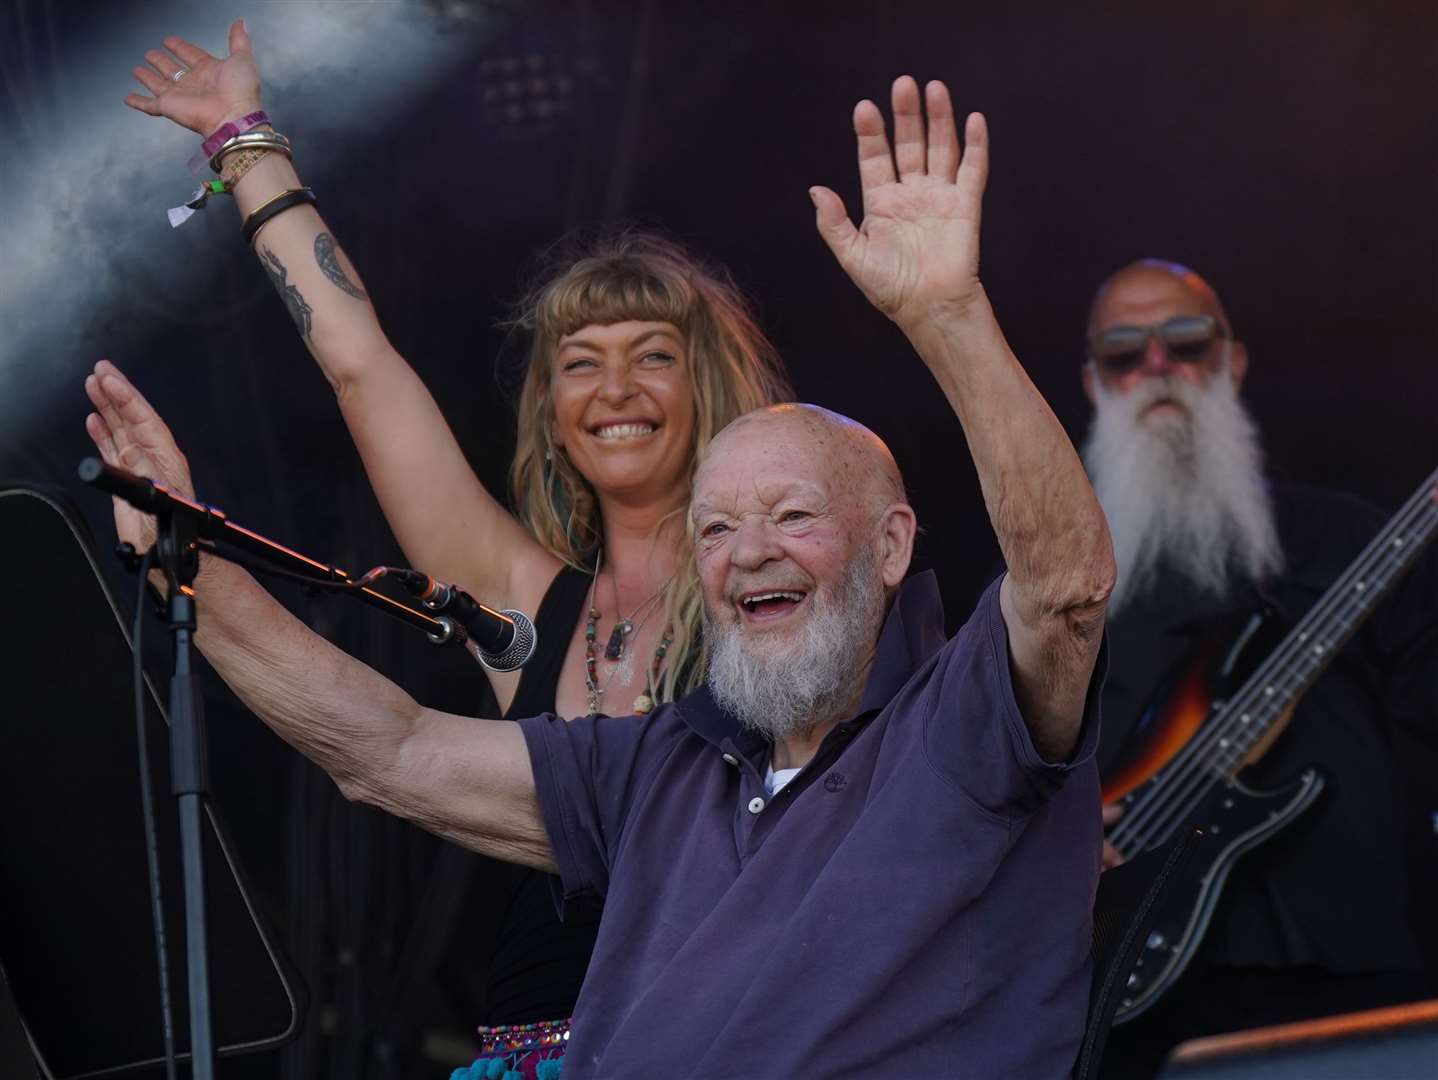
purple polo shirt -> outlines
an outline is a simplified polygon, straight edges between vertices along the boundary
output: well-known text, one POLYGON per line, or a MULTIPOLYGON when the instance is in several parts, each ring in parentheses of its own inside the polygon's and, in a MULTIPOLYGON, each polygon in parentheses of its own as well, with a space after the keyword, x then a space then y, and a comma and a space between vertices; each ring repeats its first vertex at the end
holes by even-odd
POLYGON ((1079 744, 1069 763, 1049 764, 1036 752, 1014 699, 997 581, 958 634, 945 643, 941 605, 932 573, 905 582, 887 616, 858 716, 833 728, 810 763, 771 800, 763 783, 770 745, 718 708, 703 689, 647 719, 594 717, 568 722, 545 716, 520 721, 533 762, 540 806, 567 896, 595 893, 605 904, 595 952, 578 1002, 564 1079, 884 1076, 1057 1078, 1070 1075, 1084 1026, 1089 974, 1090 914, 1100 861, 1099 789, 1094 765, 1103 657, 1090 690, 1079 744))

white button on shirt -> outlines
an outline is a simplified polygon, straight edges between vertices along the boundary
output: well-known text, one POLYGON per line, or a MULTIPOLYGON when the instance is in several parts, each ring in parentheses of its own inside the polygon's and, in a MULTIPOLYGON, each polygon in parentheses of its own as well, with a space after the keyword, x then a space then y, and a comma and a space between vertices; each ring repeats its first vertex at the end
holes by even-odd
POLYGON ((764 799, 755 796, 748 804, 748 809, 751 814, 758 814, 764 810, 766 804, 764 799))

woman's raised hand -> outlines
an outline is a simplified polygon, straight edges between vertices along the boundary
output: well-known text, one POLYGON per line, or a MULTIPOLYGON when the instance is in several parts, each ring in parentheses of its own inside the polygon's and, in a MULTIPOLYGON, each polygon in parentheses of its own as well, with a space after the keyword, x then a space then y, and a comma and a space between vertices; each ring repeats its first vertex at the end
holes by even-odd
POLYGON ((979 231, 983 194, 988 172, 988 132, 983 117, 975 112, 966 119, 963 150, 949 93, 943 82, 929 82, 922 98, 916 80, 904 75, 892 85, 894 137, 891 147, 881 110, 871 101, 860 102, 853 114, 864 211, 862 222, 856 228, 838 195, 826 186, 811 188, 819 232, 843 267, 874 305, 899 324, 928 317, 934 304, 961 308, 979 294, 979 231))
POLYGON ((149 66, 137 66, 132 73, 152 96, 135 93, 126 94, 125 104, 149 115, 164 116, 206 137, 226 121, 261 109, 261 81, 244 20, 236 20, 229 29, 229 57, 220 59, 184 39, 172 36, 164 40, 164 49, 151 49, 144 55, 149 66), (177 81, 174 75, 184 72, 177 81))
MULTIPOLYGON (((167 425, 134 385, 109 360, 101 360, 85 381, 85 391, 97 411, 86 417, 86 430, 105 462, 165 485, 180 497, 193 498, 193 491, 187 460, 178 447, 167 425)), ((117 532, 121 540, 132 544, 140 552, 154 544, 156 531, 153 517, 142 513, 117 497, 114 502, 117 532)))

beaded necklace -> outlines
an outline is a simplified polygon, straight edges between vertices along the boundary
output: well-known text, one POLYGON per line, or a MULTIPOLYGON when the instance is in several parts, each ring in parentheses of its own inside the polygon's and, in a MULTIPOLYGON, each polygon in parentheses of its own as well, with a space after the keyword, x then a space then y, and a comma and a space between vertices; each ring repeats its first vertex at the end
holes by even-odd
MULTIPOLYGON (((596 561, 595 578, 591 588, 591 594, 585 629, 585 681, 588 694, 588 710, 591 715, 598 713, 607 685, 601 688, 597 679, 597 657, 596 653, 597 623, 601 615, 596 605, 597 586, 600 567, 596 561)), ((655 702, 655 690, 668 648, 672 641, 672 630, 666 626, 646 673, 645 688, 634 700, 631 711, 636 715, 644 715, 653 710, 655 702)), ((626 639, 636 628, 633 620, 642 611, 646 611, 640 627, 646 622, 653 606, 664 592, 667 581, 627 619, 617 618, 605 647, 605 658, 617 661, 623 656, 626 639)), ((617 608, 617 580, 615 590, 617 608)), ((614 681, 612 673, 609 682, 614 681)))

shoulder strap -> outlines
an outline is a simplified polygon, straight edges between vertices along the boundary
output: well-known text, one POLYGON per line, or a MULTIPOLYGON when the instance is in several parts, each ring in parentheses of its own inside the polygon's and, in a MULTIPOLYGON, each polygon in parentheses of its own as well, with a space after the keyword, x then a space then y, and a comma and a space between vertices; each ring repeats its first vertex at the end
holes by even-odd
POLYGON ((539 641, 536 653, 525 666, 514 698, 505 718, 527 717, 554 711, 557 686, 573 629, 583 615, 586 598, 593 574, 567 566, 562 567, 549 586, 534 620, 539 641))

